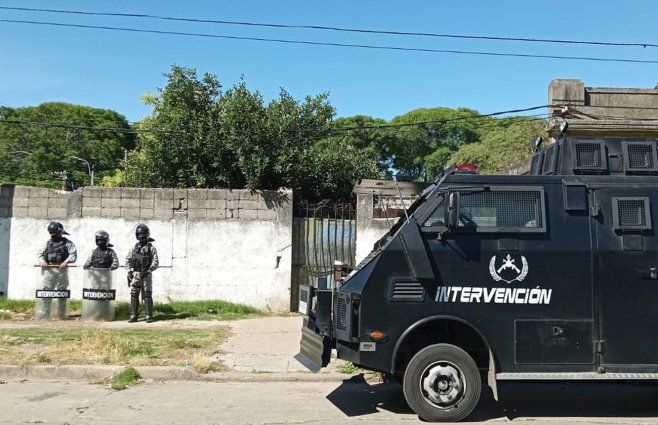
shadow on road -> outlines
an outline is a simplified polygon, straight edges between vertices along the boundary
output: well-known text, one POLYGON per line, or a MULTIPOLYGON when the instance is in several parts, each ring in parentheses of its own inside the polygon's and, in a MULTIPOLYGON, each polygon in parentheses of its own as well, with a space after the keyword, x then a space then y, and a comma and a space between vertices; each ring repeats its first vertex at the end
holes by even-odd
POLYGON ((370 383, 365 380, 363 374, 360 374, 343 381, 341 385, 328 395, 327 399, 345 414, 350 417, 359 416, 376 413, 380 410, 384 410, 396 413, 403 413, 412 414, 413 412, 408 406, 404 398, 401 387, 397 384, 381 383, 370 383))
MULTIPOLYGON (((604 382, 507 382, 499 383, 499 402, 495 401, 488 387, 484 388, 478 407, 467 420, 472 421, 483 421, 500 418, 514 419, 543 417, 612 418, 658 417, 658 383, 626 382, 604 382)), ((392 383, 367 382, 361 374, 344 381, 327 396, 328 400, 349 417, 368 415, 383 410, 394 413, 413 414, 406 402, 400 385, 392 383)))

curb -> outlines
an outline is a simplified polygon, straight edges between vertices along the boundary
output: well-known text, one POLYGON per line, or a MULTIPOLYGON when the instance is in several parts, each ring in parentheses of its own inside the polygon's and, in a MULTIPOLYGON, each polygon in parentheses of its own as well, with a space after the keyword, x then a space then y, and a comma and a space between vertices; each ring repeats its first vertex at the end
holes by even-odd
MULTIPOLYGON (((165 366, 144 366, 135 368, 145 380, 184 381, 225 382, 340 382, 350 379, 353 375, 333 372, 312 373, 304 372, 280 373, 273 373, 217 372, 200 374, 189 368, 165 366)), ((123 370, 126 366, 102 365, 71 365, 57 366, 51 365, 29 366, 25 367, 19 366, 1 365, 0 370, 0 378, 4 380, 42 380, 51 379, 82 380, 100 382, 123 370)))

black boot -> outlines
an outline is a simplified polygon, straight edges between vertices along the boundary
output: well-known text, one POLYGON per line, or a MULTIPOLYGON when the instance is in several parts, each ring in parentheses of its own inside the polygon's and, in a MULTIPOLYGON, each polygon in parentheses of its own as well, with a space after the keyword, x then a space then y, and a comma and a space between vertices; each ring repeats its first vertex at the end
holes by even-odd
POLYGON ((130 305, 130 317, 128 321, 128 322, 133 323, 137 321, 139 304, 139 298, 134 296, 131 296, 130 305))
POLYGON ((149 296, 144 298, 145 320, 146 323, 150 323, 154 321, 153 316, 153 300, 151 296, 149 296))

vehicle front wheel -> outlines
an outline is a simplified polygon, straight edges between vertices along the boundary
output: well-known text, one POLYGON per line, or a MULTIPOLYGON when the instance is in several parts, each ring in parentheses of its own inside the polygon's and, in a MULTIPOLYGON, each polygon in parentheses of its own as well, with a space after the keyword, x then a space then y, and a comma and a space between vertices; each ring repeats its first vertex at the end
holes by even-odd
POLYGON ((427 347, 418 352, 410 361, 405 371, 403 381, 403 392, 410 407, 424 420, 435 422, 453 422, 462 420, 472 412, 478 403, 481 391, 481 378, 477 367, 471 356, 460 348, 449 344, 435 344, 427 347))

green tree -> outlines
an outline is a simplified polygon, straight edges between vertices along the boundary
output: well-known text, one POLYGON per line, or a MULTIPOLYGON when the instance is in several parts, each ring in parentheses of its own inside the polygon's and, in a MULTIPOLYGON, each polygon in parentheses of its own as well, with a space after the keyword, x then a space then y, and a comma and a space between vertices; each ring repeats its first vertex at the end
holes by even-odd
POLYGON ((222 181, 223 176, 217 175, 217 163, 223 155, 228 155, 224 145, 215 141, 221 140, 219 100, 221 85, 215 76, 206 74, 199 78, 195 70, 174 66, 171 73, 167 74, 168 82, 164 89, 159 89, 158 94, 144 96, 144 102, 153 107, 153 113, 141 122, 139 128, 153 130, 140 133, 139 150, 129 156, 125 169, 125 181, 127 185, 166 187, 207 187, 215 185, 222 181))
POLYGON ((4 182, 57 187, 60 182, 51 174, 56 171, 68 171, 69 181, 73 187, 89 184, 90 180, 86 164, 72 157, 82 158, 94 165, 96 178, 100 181, 104 177, 112 174, 122 161, 125 151, 134 148, 136 138, 129 124, 123 116, 114 111, 58 102, 52 102, 33 107, 0 109, 0 180, 4 182), (92 130, 79 127, 118 128, 124 130, 92 130))
POLYGON ((349 138, 329 138, 316 142, 310 149, 306 151, 302 161, 304 172, 300 179, 298 192, 302 199, 311 200, 329 199, 336 201, 350 201, 352 197, 352 189, 356 181, 363 178, 385 178, 385 174, 374 152, 359 148, 350 143, 349 138))
POLYGON ((390 135, 382 149, 382 155, 388 155, 390 166, 394 169, 415 179, 429 179, 433 177, 437 168, 445 164, 445 160, 449 157, 448 152, 454 152, 462 145, 478 141, 480 136, 477 130, 479 119, 469 119, 478 115, 477 111, 465 108, 454 109, 443 107, 417 109, 396 117, 392 119, 390 124, 400 126, 391 128, 390 135))
POLYGON ((316 150, 313 145, 328 132, 335 111, 328 101, 328 95, 308 96, 302 101, 296 100, 282 88, 278 97, 266 105, 260 93, 249 89, 243 81, 223 92, 217 77, 208 73, 199 78, 195 69, 173 66, 166 85, 155 95, 146 96, 144 101, 153 106, 153 113, 139 124, 136 129, 150 130, 140 133, 138 149, 130 154, 124 168, 124 184, 138 186, 184 187, 218 187, 271 189, 283 186, 307 193, 316 193, 301 185, 319 184, 309 180, 309 155, 316 150))
POLYGON ((480 129, 481 137, 480 142, 462 146, 451 156, 450 162, 458 164, 463 163, 472 163, 477 165, 482 173, 486 174, 499 172, 509 166, 528 158, 532 153, 532 141, 536 136, 541 135, 546 138, 545 122, 541 120, 534 120, 521 117, 512 117, 501 119, 493 120, 487 125, 482 125, 480 129))

